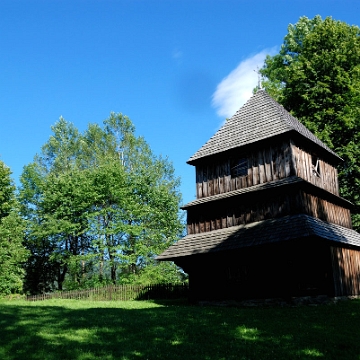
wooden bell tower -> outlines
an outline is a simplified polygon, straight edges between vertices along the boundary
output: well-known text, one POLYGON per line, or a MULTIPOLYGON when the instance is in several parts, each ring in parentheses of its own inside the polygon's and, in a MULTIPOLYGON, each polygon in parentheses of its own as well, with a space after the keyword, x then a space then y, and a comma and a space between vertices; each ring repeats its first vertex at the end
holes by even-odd
POLYGON ((158 256, 159 260, 173 261, 189 274, 191 296, 195 300, 236 299, 289 296, 320 295, 337 296, 360 294, 360 235, 352 229, 350 213, 352 204, 339 196, 338 180, 336 167, 342 160, 263 90, 259 90, 187 162, 196 168, 196 199, 182 207, 187 211, 187 235, 158 256))

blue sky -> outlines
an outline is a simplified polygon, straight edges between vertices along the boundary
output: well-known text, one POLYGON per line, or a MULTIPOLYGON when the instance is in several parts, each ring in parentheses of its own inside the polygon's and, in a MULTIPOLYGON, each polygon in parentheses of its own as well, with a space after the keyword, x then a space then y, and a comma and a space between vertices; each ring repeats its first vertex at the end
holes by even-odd
POLYGON ((251 95, 251 91, 257 83, 256 67, 262 64, 265 54, 278 51, 290 23, 296 23, 300 16, 313 17, 318 14, 360 26, 360 1, 306 0, 260 0, 256 1, 206 0, 118 0, 46 0, 0 0, 0 159, 13 171, 13 178, 17 184, 23 167, 30 162, 51 134, 51 126, 62 116, 82 131, 91 123, 101 123, 113 111, 128 115, 135 125, 138 134, 143 136, 156 154, 169 157, 182 181, 181 189, 184 204, 195 198, 195 170, 185 162, 213 135, 227 117, 231 116, 251 95))

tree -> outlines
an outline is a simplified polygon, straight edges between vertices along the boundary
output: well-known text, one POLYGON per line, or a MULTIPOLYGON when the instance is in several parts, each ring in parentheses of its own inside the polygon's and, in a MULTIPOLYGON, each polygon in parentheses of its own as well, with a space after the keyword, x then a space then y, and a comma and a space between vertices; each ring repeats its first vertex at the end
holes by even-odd
MULTIPOLYGON (((151 267, 160 268, 153 258, 180 236, 183 228, 178 212, 180 197, 178 189, 179 179, 175 178, 173 167, 168 160, 155 156, 143 138, 135 136, 135 129, 129 118, 120 114, 112 113, 102 126, 91 123, 82 135, 74 126, 61 118, 52 128, 53 134, 32 163, 25 167, 21 182, 20 196, 24 215, 28 222, 27 243, 32 254, 27 267, 27 283, 32 292, 48 291, 55 288, 76 288, 100 282, 138 282, 151 267), (42 269, 45 265, 49 269, 50 277, 44 278, 42 269)), ((175 273, 181 274, 174 266, 175 273)), ((164 271, 163 278, 168 277, 164 271)))
POLYGON ((31 254, 26 264, 26 274, 25 289, 33 293, 51 291, 57 289, 62 289, 62 285, 65 279, 73 265, 72 256, 80 254, 83 248, 85 228, 85 214, 87 210, 86 205, 82 203, 80 192, 83 187, 79 187, 80 177, 77 164, 80 157, 80 135, 77 129, 60 117, 58 122, 52 127, 53 133, 48 142, 44 145, 40 154, 35 156, 34 162, 25 167, 21 179, 20 197, 22 214, 27 223, 25 243, 31 254))
POLYGON ((13 293, 17 293, 22 291, 24 272, 22 265, 26 259, 27 253, 22 244, 24 232, 24 225, 18 213, 18 208, 15 196, 15 188, 10 177, 11 173, 10 169, 6 167, 4 163, 0 161, 0 295, 7 295, 13 293))
POLYGON ((267 57, 261 72, 265 78, 263 85, 269 93, 313 132, 319 138, 344 159, 344 164, 339 169, 340 194, 355 205, 353 212, 353 222, 354 228, 360 230, 360 200, 358 194, 358 190, 360 182, 360 149, 359 145, 360 137, 360 29, 356 26, 351 26, 343 22, 328 17, 323 20, 320 16, 315 16, 312 20, 302 16, 295 25, 290 24, 279 54, 267 57))

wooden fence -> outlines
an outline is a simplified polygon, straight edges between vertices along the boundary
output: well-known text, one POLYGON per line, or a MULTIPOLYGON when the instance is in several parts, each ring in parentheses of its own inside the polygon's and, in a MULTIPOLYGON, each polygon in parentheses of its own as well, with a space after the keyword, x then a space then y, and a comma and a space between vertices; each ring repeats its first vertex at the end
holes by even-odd
POLYGON ((183 283, 181 284, 162 284, 140 285, 109 285, 104 287, 82 290, 64 291, 35 295, 30 295, 25 298, 29 301, 35 301, 51 299, 72 299, 96 301, 120 301, 137 300, 160 299, 174 299, 188 296, 188 283, 183 283))

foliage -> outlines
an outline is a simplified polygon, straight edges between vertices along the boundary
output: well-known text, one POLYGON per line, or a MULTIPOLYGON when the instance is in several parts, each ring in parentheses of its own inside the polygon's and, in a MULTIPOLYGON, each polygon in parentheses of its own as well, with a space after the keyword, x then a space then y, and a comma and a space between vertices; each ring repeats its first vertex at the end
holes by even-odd
POLYGON ((153 260, 140 270, 139 273, 128 277, 129 278, 124 279, 122 283, 126 284, 126 283, 146 285, 149 284, 156 284, 169 283, 173 284, 182 283, 187 280, 187 274, 183 273, 174 263, 166 261, 167 262, 157 262, 153 260))
POLYGON ((53 134, 32 163, 25 167, 21 180, 20 196, 23 214, 28 224, 26 242, 31 254, 27 267, 27 290, 33 293, 49 291, 62 288, 73 289, 103 284, 136 282, 147 266, 154 263, 154 257, 176 240, 182 231, 182 224, 178 212, 180 197, 178 190, 179 181, 174 175, 173 167, 168 160, 155 156, 143 138, 135 136, 135 128, 129 119, 121 114, 112 113, 101 128, 98 124, 90 124, 84 133, 80 133, 73 125, 62 118, 52 127, 53 134))
POLYGON ((41 359, 147 359, 180 359, 237 360, 254 359, 258 360, 279 359, 358 359, 360 355, 359 331, 358 326, 360 319, 360 300, 345 301, 330 305, 287 307, 264 307, 240 308, 232 307, 188 306, 181 302, 159 302, 139 301, 117 302, 97 302, 73 300, 46 300, 41 302, 31 303, 23 301, 0 302, 0 358, 4 360, 41 359))
POLYGON ((0 160, 0 219, 2 219, 10 214, 14 207, 15 203, 15 187, 11 179, 11 172, 9 168, 0 160))
POLYGON ((360 229, 360 200, 358 194, 358 188, 360 181, 360 149, 359 145, 360 137, 360 28, 328 17, 323 20, 320 16, 315 16, 312 20, 302 16, 296 24, 290 24, 279 53, 275 56, 266 58, 264 68, 260 71, 266 78, 263 84, 268 92, 312 131, 318 137, 344 159, 344 166, 340 167, 339 175, 341 195, 355 204, 353 223, 355 228, 360 229))
POLYGON ((27 253, 22 244, 23 239, 24 225, 18 213, 17 204, 15 197, 15 188, 10 177, 11 173, 9 168, 0 160, 0 296, 21 292, 23 284, 24 271, 22 265, 26 258, 27 253))

